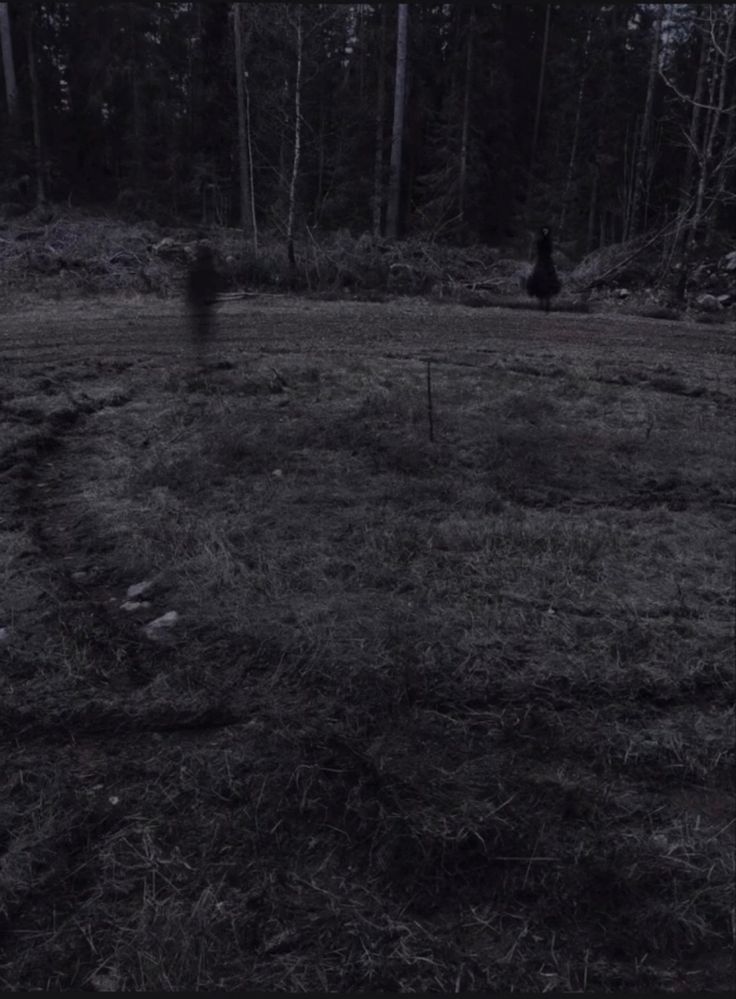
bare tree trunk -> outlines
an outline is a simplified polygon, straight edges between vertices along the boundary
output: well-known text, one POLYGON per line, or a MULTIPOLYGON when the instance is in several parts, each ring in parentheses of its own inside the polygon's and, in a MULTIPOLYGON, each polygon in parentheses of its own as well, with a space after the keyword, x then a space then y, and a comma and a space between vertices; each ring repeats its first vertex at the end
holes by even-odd
POLYGON ((705 240, 707 244, 711 243, 720 203, 719 192, 725 190, 721 183, 733 152, 732 147, 734 110, 726 111, 727 82, 729 78, 729 63, 733 60, 731 55, 736 21, 736 10, 732 4, 725 8, 725 24, 721 26, 719 45, 713 36, 714 48, 718 49, 713 58, 717 62, 719 53, 722 58, 716 107, 712 111, 705 161, 710 174, 711 199, 704 213, 704 221, 706 225, 705 240), (728 120, 719 164, 714 163, 715 142, 721 120, 725 112, 728 120))
POLYGON ((288 149, 287 134, 290 123, 290 116, 287 110, 289 99, 289 86, 288 79, 284 77, 283 82, 280 106, 283 110, 281 117, 281 126, 278 130, 279 134, 278 171, 278 192, 275 207, 279 218, 283 212, 288 211, 288 200, 289 178, 287 160, 288 149))
POLYGON ((387 215, 387 236, 394 239, 398 238, 401 194, 401 174, 405 103, 408 21, 408 3, 400 3, 398 7, 396 63, 394 98, 394 105, 387 215))
POLYGON ((531 151, 530 158, 526 205, 526 221, 528 225, 531 208, 531 199, 533 184, 533 172, 536 156, 544 91, 544 81, 546 69, 551 11, 551 3, 546 5, 545 21, 536 107, 531 151))
POLYGON ((253 248, 256 253, 258 249, 258 226, 257 224, 254 179, 251 116, 250 89, 248 83, 247 71, 244 80, 244 85, 246 100, 246 125, 248 164, 249 193, 251 216, 251 222, 253 237, 253 248))
POLYGON ((365 56, 365 13, 363 4, 358 4, 357 17, 357 26, 356 35, 359 41, 359 100, 362 108, 363 105, 365 90, 365 65, 366 61, 365 56))
POLYGON ((237 100, 238 143, 240 192, 240 219, 244 242, 252 235, 254 239, 254 250, 257 250, 257 239, 253 223, 249 147, 249 140, 246 117, 245 75, 246 77, 241 12, 241 4, 236 2, 232 6, 232 13, 234 44, 237 100))
POLYGON ((632 199, 624 234, 625 241, 638 233, 639 227, 639 216, 644 194, 647 152, 649 151, 654 91, 657 76, 662 24, 665 9, 665 5, 659 5, 653 27, 653 35, 650 56, 647 90, 639 140, 632 199))
MULTIPOLYGON (((727 191, 734 192, 734 186, 732 179, 736 170, 736 111, 732 110, 728 115, 728 120, 723 147, 723 154, 718 170, 713 209, 713 225, 708 227, 707 240, 712 241, 713 230, 717 217, 718 208, 723 205, 727 191)), ((731 106, 736 102, 736 87, 734 87, 731 99, 731 106)))
POLYGON ((301 85, 303 54, 302 21, 302 9, 301 4, 297 4, 296 16, 297 46, 297 61, 294 100, 295 111, 294 124, 294 144, 291 177, 289 187, 288 215, 287 226, 287 250, 289 262, 293 272, 296 265, 294 246, 294 230, 296 191, 296 187, 300 161, 301 147, 301 85))
POLYGON ((26 13, 26 40, 30 87, 33 129, 36 182, 36 203, 40 206, 46 201, 45 186, 45 166, 42 141, 40 114, 40 103, 39 86, 33 40, 33 26, 35 14, 35 5, 29 4, 26 13))
POLYGON ((587 237, 587 252, 592 252, 594 245, 595 223, 597 209, 600 166, 596 161, 593 171, 593 181, 591 191, 588 216, 587 237))
POLYGON ((472 81, 473 38, 475 29, 475 10, 471 6, 467 28, 466 55, 461 136, 458 183, 459 187, 458 198, 458 213, 460 222, 464 222, 464 215, 467 174, 470 96, 472 81))
POLYGON ((559 225, 560 233, 560 238, 563 238, 566 224, 570 193, 577 155, 584 92, 588 74, 588 62, 594 15, 593 13, 587 32, 583 52, 583 70, 578 91, 572 141, 570 149, 570 154, 563 193, 561 213, 559 225))
POLYGON ((11 123, 16 120, 17 112, 17 86, 12 45, 12 37, 7 2, 0 2, 0 38, 8 114, 11 123))
POLYGON ((323 96, 320 90, 318 118, 319 122, 317 146, 317 180, 313 211, 313 225, 318 226, 321 219, 322 208, 324 193, 325 158, 325 109, 323 96))
MULTIPOLYGON (((722 38, 716 39, 720 26, 715 23, 711 4, 710 11, 711 22, 710 31, 713 50, 711 62, 712 69, 709 84, 709 115, 704 124, 704 145, 700 157, 700 173, 690 231, 692 240, 697 240, 697 234, 705 219, 706 209, 705 200, 713 183, 715 142, 722 116, 725 110, 726 87, 735 20, 735 8, 731 5, 725 5, 726 21, 720 32, 722 38)), ((728 155, 728 150, 724 150, 721 167, 728 155)))
POLYGON ((687 152, 680 193, 679 208, 681 214, 691 206, 693 176, 695 163, 695 151, 698 147, 701 120, 702 116, 702 103, 709 49, 705 37, 701 36, 700 55, 693 100, 687 152))
POLYGON ((701 38, 701 51, 694 93, 692 97, 681 92, 664 71, 659 70, 663 80, 679 99, 691 107, 688 137, 689 150, 684 173, 675 232, 663 270, 666 274, 673 264, 679 270, 678 293, 683 298, 686 289, 688 274, 701 238, 707 243, 712 240, 720 206, 729 195, 728 178, 736 160, 736 147, 734 143, 734 112, 727 99, 727 93, 733 79, 734 46, 736 30, 736 9, 733 4, 706 4, 699 8, 697 17, 701 38), (724 114, 727 118, 726 129, 722 129, 724 114), (697 175, 693 186, 692 177, 697 167, 697 175))
POLYGON ((374 238, 380 238, 382 230, 383 188, 384 132, 385 80, 385 62, 387 11, 387 5, 382 2, 381 7, 380 42, 379 47, 378 75, 375 120, 375 148, 374 171, 374 184, 372 210, 372 230, 374 238))
POLYGON ((623 186, 621 202, 622 214, 622 240, 626 240, 631 226, 631 222, 636 182, 636 174, 641 137, 641 117, 637 114, 633 120, 631 130, 627 124, 624 144, 623 167, 623 186))
POLYGON ((689 226, 688 217, 694 205, 694 197, 693 184, 697 154, 700 142, 703 99, 710 51, 704 31, 700 39, 700 50, 698 68, 692 100, 692 107, 687 138, 687 150, 680 188, 676 223, 671 242, 666 252, 662 270, 666 274, 674 262, 681 268, 681 274, 677 293, 681 300, 684 296, 687 277, 686 272, 685 245, 689 235, 689 226))
POLYGON ((134 168, 133 184, 137 197, 140 198, 144 187, 144 157, 142 121, 143 117, 140 98, 138 46, 138 33, 135 21, 135 9, 132 5, 128 7, 128 27, 131 44, 128 66, 128 72, 130 80, 133 118, 134 168))

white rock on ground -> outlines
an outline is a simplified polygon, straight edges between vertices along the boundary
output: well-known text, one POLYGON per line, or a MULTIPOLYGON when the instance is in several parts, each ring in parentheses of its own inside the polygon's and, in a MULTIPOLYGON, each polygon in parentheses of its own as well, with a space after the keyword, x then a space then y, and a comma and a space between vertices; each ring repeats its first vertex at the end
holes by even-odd
POLYGON ((144 629, 147 636, 152 639, 157 640, 164 639, 173 627, 177 624, 179 617, 178 613, 172 610, 155 619, 147 624, 144 629))
POLYGON ((121 604, 121 609, 130 612, 136 611, 149 608, 151 605, 150 601, 141 601, 127 600, 121 604))
POLYGON ((149 591, 154 586, 153 581, 149 580, 146 580, 129 586, 126 592, 126 595, 129 600, 134 600, 149 591))

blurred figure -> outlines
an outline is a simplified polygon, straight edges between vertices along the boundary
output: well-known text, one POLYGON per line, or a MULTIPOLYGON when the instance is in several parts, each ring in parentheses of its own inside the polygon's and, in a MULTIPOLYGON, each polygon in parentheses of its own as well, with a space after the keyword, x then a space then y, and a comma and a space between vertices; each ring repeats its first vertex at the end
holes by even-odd
POLYGON ((192 341, 197 359, 201 364, 204 360, 208 342, 213 339, 214 329, 213 307, 216 299, 218 278, 214 263, 214 257, 211 246, 201 241, 197 246, 194 259, 189 267, 187 277, 187 300, 190 316, 190 328, 192 341))
POLYGON ((552 259, 552 241, 549 227, 542 227, 536 246, 537 250, 537 256, 533 270, 527 281, 527 291, 529 295, 537 297, 542 308, 549 313, 551 298, 560 293, 561 287, 552 259))

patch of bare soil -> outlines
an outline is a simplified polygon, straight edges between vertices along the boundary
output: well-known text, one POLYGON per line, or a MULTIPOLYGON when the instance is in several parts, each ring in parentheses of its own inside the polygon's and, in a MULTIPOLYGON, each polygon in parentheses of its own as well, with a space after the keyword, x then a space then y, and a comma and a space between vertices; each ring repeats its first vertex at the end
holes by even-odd
POLYGON ((7 990, 168 991, 719 991, 732 982, 734 817, 733 768, 734 341, 724 330, 655 321, 430 305, 418 300, 381 304, 264 299, 222 305, 207 364, 198 367, 177 307, 110 300, 67 309, 29 308, 0 319, 0 985, 7 990), (433 403, 430 441, 427 402, 428 360, 433 403))

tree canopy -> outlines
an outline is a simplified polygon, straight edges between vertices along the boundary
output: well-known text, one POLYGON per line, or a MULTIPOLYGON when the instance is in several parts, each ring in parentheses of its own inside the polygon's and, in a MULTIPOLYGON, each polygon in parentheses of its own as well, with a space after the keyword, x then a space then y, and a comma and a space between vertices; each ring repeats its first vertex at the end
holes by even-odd
MULTIPOLYGON (((381 227, 386 223, 396 63, 397 6, 377 4, 168 3, 157 0, 13 0, 1 6, 5 100, 0 113, 0 203, 11 207, 34 199, 109 206, 144 217, 199 220, 230 225, 253 223, 286 231, 288 218, 298 228, 375 230, 376 197, 381 201, 381 227), (294 138, 299 138, 298 175, 294 175, 294 138), (247 99, 247 116, 238 117, 238 102, 247 99)), ((512 240, 542 221, 553 226, 580 253, 668 224, 694 234, 736 225, 734 201, 736 74, 735 14, 731 4, 526 4, 460 2, 409 6, 401 165, 398 178, 399 234, 428 234, 462 242, 512 240)))

